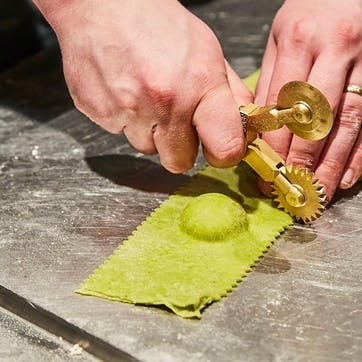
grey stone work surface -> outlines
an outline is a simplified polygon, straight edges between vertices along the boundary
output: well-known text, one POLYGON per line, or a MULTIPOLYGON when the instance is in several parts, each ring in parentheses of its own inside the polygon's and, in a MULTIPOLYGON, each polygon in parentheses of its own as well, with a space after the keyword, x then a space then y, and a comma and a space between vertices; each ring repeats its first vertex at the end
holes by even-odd
POLYGON ((62 337, 57 337, 38 328, 32 324, 28 323, 14 315, 0 308, 0 360, 8 362, 17 362, 22 361, 27 362, 50 361, 58 362, 65 361, 97 361, 99 360, 86 353, 77 345, 72 345, 64 341, 62 337))
MULTIPOLYGON (((96 346, 90 351, 100 358, 118 360, 135 358, 144 361, 356 361, 362 358, 361 282, 362 278, 361 257, 361 211, 362 201, 361 184, 338 195, 323 217, 309 226, 297 225, 282 235, 257 266, 229 296, 207 308, 201 320, 183 320, 164 309, 143 307, 76 295, 74 291, 85 278, 171 193, 188 179, 190 175, 172 175, 161 168, 156 157, 144 157, 133 150, 122 137, 108 134, 93 124, 73 108, 61 76, 58 52, 52 51, 37 56, 0 75, 0 286, 0 351, 0 360, 15 356, 12 360, 91 360, 95 359, 84 352, 77 356, 69 352, 69 345, 58 337, 63 337, 87 349, 88 344, 96 346)), ((227 57, 242 77, 259 66, 271 19, 281 1, 244 1, 222 0, 198 3, 190 7, 211 25, 221 40, 227 57)))

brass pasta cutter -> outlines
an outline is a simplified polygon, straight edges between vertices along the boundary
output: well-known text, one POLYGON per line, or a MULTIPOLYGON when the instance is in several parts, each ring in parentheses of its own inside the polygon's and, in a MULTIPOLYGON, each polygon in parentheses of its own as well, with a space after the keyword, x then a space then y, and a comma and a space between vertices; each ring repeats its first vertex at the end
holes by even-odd
POLYGON ((286 165, 284 161, 258 134, 278 129, 285 125, 292 132, 303 139, 312 140, 318 140, 327 136, 333 126, 333 113, 327 99, 319 90, 307 83, 299 81, 293 81, 284 85, 279 92, 276 105, 270 105, 261 107, 254 104, 239 107, 248 145, 244 161, 250 165, 263 180, 271 182, 274 188, 275 201, 278 203, 278 207, 283 209, 297 220, 305 223, 313 221, 323 213, 326 203, 326 197, 323 186, 319 182, 311 171, 292 165, 286 165))

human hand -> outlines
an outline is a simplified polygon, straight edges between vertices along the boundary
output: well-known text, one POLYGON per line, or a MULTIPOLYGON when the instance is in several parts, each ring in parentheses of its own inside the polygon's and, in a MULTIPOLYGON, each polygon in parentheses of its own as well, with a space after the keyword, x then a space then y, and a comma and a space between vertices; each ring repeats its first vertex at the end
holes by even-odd
POLYGON ((165 168, 176 173, 185 171, 193 167, 198 150, 199 138, 203 144, 205 157, 214 166, 225 167, 241 162, 245 147, 238 105, 250 103, 253 97, 224 59, 221 47, 214 34, 204 23, 189 12, 178 1, 164 0, 146 1, 140 0, 109 0, 101 3, 96 0, 59 1, 55 0, 35 0, 37 4, 57 34, 62 52, 65 78, 76 107, 92 120, 110 132, 118 134, 124 133, 131 145, 144 154, 159 153, 160 161, 165 168))
MULTIPOLYGON (((335 118, 333 129, 326 139, 319 141, 308 141, 291 134, 285 127, 276 131, 266 133, 262 136, 288 163, 298 165, 315 171, 315 175, 326 188, 327 200, 331 199, 337 187, 344 189, 350 188, 359 178, 362 172, 362 96, 355 94, 342 92, 347 84, 362 85, 362 1, 354 0, 303 0, 286 0, 274 20, 263 61, 260 79, 257 86, 256 97, 256 104, 275 104, 279 90, 285 83, 294 80, 307 81, 319 89, 327 98, 334 112, 335 118)), ((268 192, 268 185, 262 184, 263 192, 268 192)))

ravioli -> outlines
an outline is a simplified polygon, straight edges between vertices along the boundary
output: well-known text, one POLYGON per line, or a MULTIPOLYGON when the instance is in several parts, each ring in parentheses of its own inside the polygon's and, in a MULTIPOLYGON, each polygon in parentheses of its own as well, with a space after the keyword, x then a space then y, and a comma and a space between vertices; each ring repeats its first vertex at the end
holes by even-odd
POLYGON ((283 230, 293 223, 289 215, 273 207, 271 200, 264 197, 258 192, 255 173, 244 163, 237 167, 218 169, 208 166, 201 170, 174 194, 164 201, 102 265, 82 283, 77 292, 81 294, 100 297, 123 302, 146 305, 164 305, 178 315, 185 318, 200 318, 202 310, 209 304, 226 296, 246 274, 283 230))

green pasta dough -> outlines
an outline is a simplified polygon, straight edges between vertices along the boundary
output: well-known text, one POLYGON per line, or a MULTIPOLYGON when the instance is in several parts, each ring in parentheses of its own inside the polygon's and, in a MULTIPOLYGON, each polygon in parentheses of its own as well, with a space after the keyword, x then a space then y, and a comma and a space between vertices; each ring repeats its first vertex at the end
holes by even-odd
POLYGON ((244 84, 253 92, 255 92, 257 82, 260 75, 260 69, 258 69, 252 73, 247 77, 243 79, 244 84))
POLYGON ((92 274, 82 284, 77 292, 81 294, 91 295, 124 302, 147 305, 165 305, 179 316, 187 318, 201 317, 201 311, 209 304, 227 295, 258 260, 279 234, 293 222, 290 216, 272 206, 272 201, 262 196, 257 189, 256 175, 245 163, 240 166, 226 169, 216 169, 208 166, 199 172, 149 216, 119 248, 92 274))

